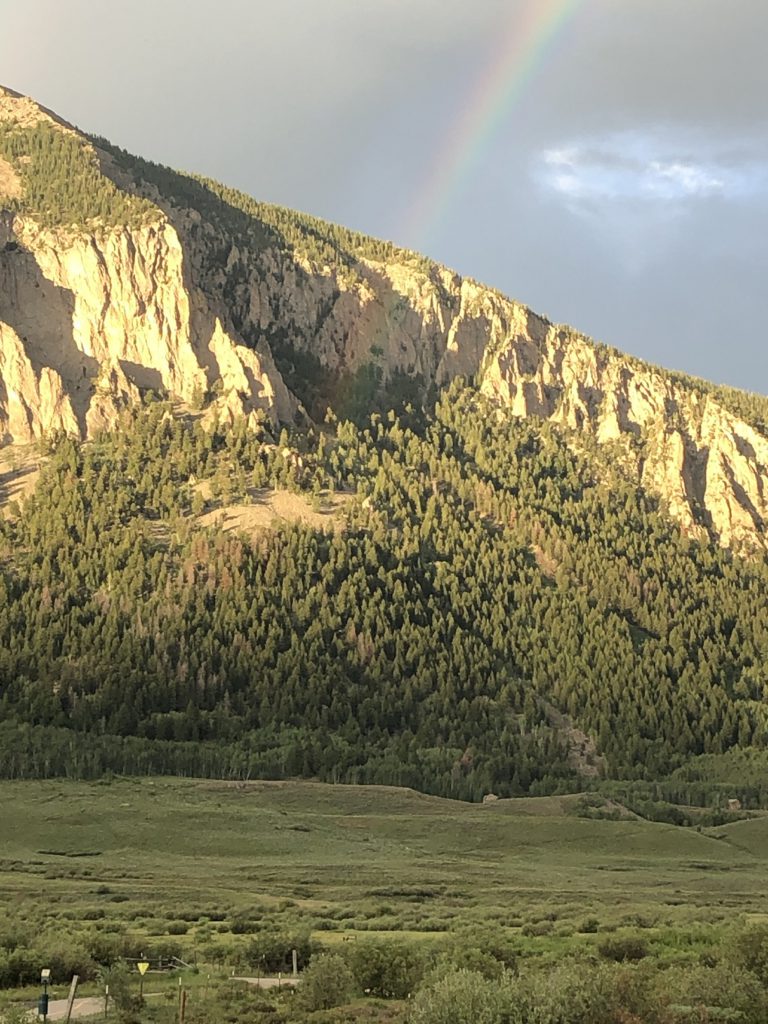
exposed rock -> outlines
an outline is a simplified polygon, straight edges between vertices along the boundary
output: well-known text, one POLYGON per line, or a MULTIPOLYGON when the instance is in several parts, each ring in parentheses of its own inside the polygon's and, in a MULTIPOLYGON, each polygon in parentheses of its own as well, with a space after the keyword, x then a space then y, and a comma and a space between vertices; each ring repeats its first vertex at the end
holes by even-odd
MULTIPOLYGON (((55 429, 86 436, 113 424, 122 408, 150 388, 196 406, 207 405, 205 419, 231 422, 263 412, 274 421, 292 421, 304 411, 275 364, 271 346, 277 341, 308 354, 336 374, 375 364, 385 377, 401 372, 441 385, 461 374, 515 416, 549 419, 618 449, 627 471, 656 494, 686 530, 695 535, 711 529, 725 544, 766 545, 768 440, 713 399, 672 376, 604 348, 477 283, 406 256, 383 263, 367 258, 321 266, 306 253, 276 243, 254 246, 146 184, 140 189, 157 207, 157 216, 137 226, 49 230, 29 215, 2 211, 2 197, 20 189, 17 178, 0 164, 0 442, 27 442, 55 429)), ((75 130, 31 101, 0 88, 0 118, 30 125, 42 119, 67 132, 75 130)), ((97 150, 101 168, 121 189, 137 188, 108 153, 97 150)))
POLYGON ((475 283, 446 274, 438 280, 409 266, 359 263, 359 281, 348 286, 337 279, 336 301, 329 276, 319 275, 306 289, 289 270, 281 277, 276 269, 258 284, 258 328, 267 333, 288 322, 294 345, 306 348, 333 370, 354 369, 372 360, 372 345, 384 350, 378 362, 386 372, 420 373, 441 385, 458 375, 473 379, 484 393, 518 416, 545 418, 595 437, 600 443, 619 442, 638 482, 660 497, 668 510, 693 537, 712 529, 723 543, 765 547, 768 516, 768 440, 713 399, 654 368, 599 346, 572 330, 552 324, 521 305, 475 283))
MULTIPOLYGON (((261 408, 275 421, 290 419, 299 409, 276 370, 270 353, 251 351, 232 329, 224 328, 225 311, 218 312, 187 275, 183 247, 175 230, 161 214, 156 223, 137 228, 127 227, 97 234, 82 234, 44 229, 28 218, 5 214, 0 232, 0 319, 3 341, 0 357, 0 436, 13 441, 27 441, 57 428, 82 435, 109 424, 111 415, 104 401, 104 368, 122 395, 138 400, 139 389, 166 392, 192 404, 219 381, 224 408, 246 415, 261 408), (23 413, 12 405, 11 393, 18 394, 23 413)), ((122 401, 109 405, 114 412, 122 401)))
POLYGON ((140 394, 137 387, 129 381, 118 359, 112 362, 104 361, 101 365, 93 386, 93 394, 86 413, 86 432, 88 436, 93 436, 102 431, 108 430, 115 426, 122 411, 140 402, 140 394))
POLYGON ((57 127, 57 129, 76 133, 76 129, 57 115, 32 99, 6 87, 0 86, 0 121, 12 121, 24 127, 33 126, 41 122, 47 122, 57 127))
POLYGON ((21 182, 15 170, 4 158, 0 157, 0 199, 18 199, 22 196, 21 182))

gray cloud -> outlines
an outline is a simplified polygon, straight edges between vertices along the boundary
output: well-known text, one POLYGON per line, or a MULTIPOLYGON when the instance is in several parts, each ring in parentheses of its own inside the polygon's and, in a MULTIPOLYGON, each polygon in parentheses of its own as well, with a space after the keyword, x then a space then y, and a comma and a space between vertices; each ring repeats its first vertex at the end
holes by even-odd
POLYGON ((673 131, 669 125, 662 130, 626 132, 580 142, 569 142, 542 150, 533 163, 533 177, 543 191, 569 213, 587 223, 590 233, 608 244, 624 269, 634 274, 643 273, 680 234, 681 221, 703 216, 713 218, 712 210, 702 212, 701 205, 712 202, 762 205, 768 201, 768 157, 758 139, 722 150, 718 140, 700 136, 683 126, 673 131))
POLYGON ((540 184, 572 201, 595 199, 606 202, 630 200, 642 204, 662 201, 681 203, 716 196, 729 200, 748 200, 754 197, 765 197, 768 192, 768 154, 762 152, 760 142, 745 143, 738 149, 731 147, 721 154, 718 145, 705 137, 698 142, 681 140, 692 133, 680 127, 673 131, 668 127, 661 132, 626 132, 583 143, 571 142, 544 150, 537 159, 534 174, 540 184))

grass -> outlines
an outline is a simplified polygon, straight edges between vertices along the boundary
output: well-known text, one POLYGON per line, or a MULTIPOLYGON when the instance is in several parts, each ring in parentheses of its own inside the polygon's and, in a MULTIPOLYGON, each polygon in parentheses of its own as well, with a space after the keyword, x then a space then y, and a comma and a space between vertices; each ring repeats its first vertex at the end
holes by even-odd
POLYGON ((165 778, 148 780, 116 779, 109 784, 61 781, 3 782, 0 786, 0 899, 5 927, 34 937, 36 949, 62 940, 88 943, 94 936, 126 938, 149 948, 162 942, 201 962, 237 963, 238 951, 264 928, 310 930, 323 944, 377 937, 436 942, 446 933, 474 926, 499 927, 516 940, 521 954, 555 958, 575 948, 593 950, 608 932, 643 931, 657 955, 686 960, 706 949, 733 920, 768 913, 764 880, 768 857, 768 818, 756 819, 702 832, 643 821, 590 820, 575 816, 573 798, 522 799, 478 806, 425 796, 406 790, 290 782, 235 784, 165 778))

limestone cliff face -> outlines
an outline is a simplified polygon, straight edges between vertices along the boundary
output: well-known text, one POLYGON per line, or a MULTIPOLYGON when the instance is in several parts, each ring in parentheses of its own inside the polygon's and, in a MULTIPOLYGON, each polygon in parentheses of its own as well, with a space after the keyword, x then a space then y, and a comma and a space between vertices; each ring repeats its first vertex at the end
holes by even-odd
MULTIPOLYGON (((274 363, 273 351, 289 352, 305 352, 334 374, 351 373, 373 362, 386 378, 399 371, 441 385, 461 374, 515 416, 548 418, 604 445, 638 482, 657 494, 689 533, 711 530, 724 543, 765 547, 768 512, 768 440, 698 387, 595 344, 570 329, 556 326, 496 292, 404 253, 385 261, 348 253, 344 260, 322 260, 307 246, 273 237, 257 244, 156 185, 134 178, 106 152, 96 149, 102 172, 122 190, 139 192, 157 211, 137 225, 50 228, 23 206, 23 186, 17 168, 0 163, 0 443, 27 442, 57 429, 87 437, 114 424, 121 409, 150 388, 194 405, 207 404, 207 418, 230 420, 262 410, 275 421, 293 421, 303 408, 274 363)), ((29 101, 0 88, 0 118, 24 124, 41 119, 70 134, 75 130, 29 101)))
POLYGON ((261 354, 246 347, 227 323, 226 311, 210 301, 188 277, 182 245, 174 228, 160 214, 156 223, 138 228, 124 228, 92 234, 46 230, 27 217, 6 214, 0 222, 0 435, 1 440, 24 442, 56 429, 85 435, 98 425, 110 426, 122 404, 137 397, 139 389, 153 389, 195 403, 217 382, 222 413, 228 416, 264 409, 275 420, 291 418, 297 408, 267 350, 261 354))

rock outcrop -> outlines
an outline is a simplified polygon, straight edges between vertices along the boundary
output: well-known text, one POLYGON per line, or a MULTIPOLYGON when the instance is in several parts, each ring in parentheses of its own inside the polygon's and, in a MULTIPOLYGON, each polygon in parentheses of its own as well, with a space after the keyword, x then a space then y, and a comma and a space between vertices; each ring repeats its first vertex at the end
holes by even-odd
POLYGON ((241 416, 261 408, 276 420, 292 418, 298 407, 279 376, 268 350, 261 353, 248 349, 226 323, 226 311, 217 309, 188 277, 182 244, 173 226, 158 212, 158 222, 137 228, 126 227, 96 234, 47 230, 26 216, 5 214, 0 222, 0 389, 0 440, 25 442, 57 429, 86 435, 90 423, 108 427, 125 396, 149 389, 170 394, 190 403, 200 402, 216 382, 219 402, 230 416, 234 407, 241 416))
MULTIPOLYGON (((206 217, 204 211, 118 163, 111 153, 87 142, 101 169, 118 187, 150 201, 155 212, 140 223, 48 227, 25 203, 19 169, 0 159, 0 443, 27 442, 56 429, 86 437, 115 423, 121 408, 152 388, 196 407, 207 405, 207 418, 231 421, 263 411, 276 423, 305 414, 283 358, 279 372, 272 352, 302 353, 333 375, 352 374, 372 363, 386 379, 399 372, 439 386, 462 375, 515 416, 549 419, 607 446, 638 482, 660 496, 671 514, 691 533, 709 530, 727 544, 765 547, 768 512, 768 442, 762 433, 724 407, 708 390, 595 344, 574 331, 553 324, 494 291, 406 253, 380 260, 356 251, 340 261, 318 259, 310 247, 275 237, 257 243, 206 217)), ((0 123, 34 124, 36 118, 68 134, 75 130, 26 98, 0 88, 0 123)))
POLYGON ((596 344, 571 329, 554 324, 492 290, 438 267, 427 273, 404 264, 379 264, 360 259, 354 280, 330 273, 308 274, 305 268, 273 256, 254 273, 244 288, 245 300, 238 314, 246 329, 263 337, 288 329, 294 347, 306 350, 335 372, 353 371, 373 361, 387 375, 397 371, 418 375, 441 386, 458 375, 473 380, 480 390, 517 416, 544 418, 619 447, 624 470, 662 499, 668 510, 692 536, 711 530, 727 545, 765 546, 768 517, 768 439, 703 390, 674 376, 596 344))

